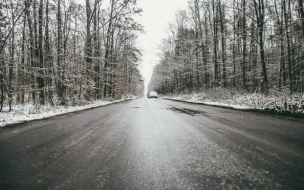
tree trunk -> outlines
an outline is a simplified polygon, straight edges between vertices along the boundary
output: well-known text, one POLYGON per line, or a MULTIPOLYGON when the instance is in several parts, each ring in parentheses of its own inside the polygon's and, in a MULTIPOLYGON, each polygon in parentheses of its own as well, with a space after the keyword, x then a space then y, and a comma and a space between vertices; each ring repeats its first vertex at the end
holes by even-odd
POLYGON ((256 1, 257 0, 254 0, 255 9, 257 22, 258 34, 259 38, 260 54, 262 69, 262 75, 263 79, 262 88, 263 93, 268 94, 268 80, 266 64, 265 58, 264 41, 264 21, 265 13, 264 0, 259 0, 258 4, 256 1))
POLYGON ((246 47, 247 32, 246 15, 246 0, 243 0, 242 3, 242 8, 243 13, 242 20, 242 35, 243 45, 242 62, 242 83, 243 89, 246 89, 246 47))
MULTIPOLYGON (((30 39, 29 40, 30 42, 29 55, 30 53, 29 58, 31 67, 30 71, 31 75, 32 91, 32 100, 35 104, 36 95, 35 97, 35 82, 36 84, 35 70, 34 68, 36 67, 35 56, 35 44, 34 40, 33 27, 31 15, 29 9, 26 9, 25 15, 26 13, 27 17, 28 25, 30 39)), ((26 0, 25 0, 26 6, 30 6, 27 4, 30 3, 26 0)))
POLYGON ((64 102, 64 96, 63 98, 64 92, 64 85, 62 79, 63 75, 62 66, 62 28, 61 9, 61 0, 58 0, 57 3, 57 63, 55 71, 56 73, 55 75, 57 79, 57 91, 58 95, 61 100, 61 104, 65 103, 64 102))
MULTIPOLYGON (((26 55, 25 49, 26 35, 25 30, 26 32, 26 14, 24 14, 23 19, 22 37, 21 52, 22 56, 21 57, 21 70, 20 75, 22 76, 18 76, 22 79, 20 80, 21 84, 22 90, 21 95, 21 104, 24 104, 25 102, 25 90, 23 85, 25 84, 24 74, 25 72, 25 53, 26 55)), ((26 7, 26 2, 25 5, 26 7)))
POLYGON ((225 26, 224 22, 225 20, 225 16, 224 5, 223 7, 220 0, 219 1, 219 11, 220 17, 221 33, 222 49, 222 56, 223 72, 223 86, 226 87, 227 87, 227 81, 226 64, 226 47, 225 30, 225 26))
POLYGON ((38 38, 39 50, 38 48, 39 54, 38 53, 39 60, 39 64, 40 72, 39 70, 38 80, 39 94, 40 104, 44 104, 45 103, 44 96, 44 65, 43 48, 43 4, 44 4, 43 0, 40 0, 39 13, 38 12, 39 16, 38 15, 39 19, 38 21, 39 25, 38 38))
POLYGON ((217 52, 218 38, 217 29, 218 31, 217 22, 217 7, 216 3, 212 0, 213 19, 213 40, 214 56, 214 82, 216 87, 217 87, 219 82, 218 79, 219 79, 218 75, 219 73, 217 55, 218 57, 217 52))
POLYGON ((53 77, 49 77, 55 74, 51 71, 54 69, 54 66, 52 62, 51 49, 50 45, 49 26, 49 0, 46 1, 45 16, 46 19, 45 24, 45 41, 44 45, 45 49, 45 66, 47 69, 45 72, 48 77, 46 81, 45 80, 46 89, 47 89, 45 93, 46 93, 47 99, 45 96, 45 99, 52 104, 53 104, 53 92, 51 89, 51 88, 53 84, 53 77))
POLYGON ((9 111, 11 111, 11 106, 13 95, 13 70, 15 58, 15 22, 14 24, 15 17, 15 13, 13 4, 11 4, 11 9, 12 9, 11 13, 12 21, 13 21, 12 26, 11 41, 10 56, 10 60, 8 65, 9 67, 8 72, 9 70, 8 77, 9 75, 8 84, 8 97, 9 111))
MULTIPOLYGON (((91 18, 92 10, 91 12, 90 0, 86 0, 86 39, 85 52, 86 70, 86 75, 87 87, 89 86, 90 80, 90 70, 92 66, 92 52, 91 35, 91 18)), ((90 92, 87 92, 85 97, 88 101, 89 97, 90 92)))
POLYGON ((298 0, 299 8, 300 16, 302 27, 302 40, 304 40, 304 10, 303 5, 304 7, 303 0, 298 0))
POLYGON ((288 18, 288 14, 286 8, 286 2, 287 1, 283 0, 283 7, 285 23, 285 29, 287 45, 287 50, 288 56, 287 54, 288 59, 287 57, 288 63, 288 69, 290 85, 290 92, 292 95, 293 91, 293 82, 292 77, 294 76, 292 76, 291 55, 292 57, 291 53, 290 42, 289 35, 289 31, 288 31, 289 29, 288 24, 289 26, 288 18))
POLYGON ((105 61, 104 68, 104 84, 103 97, 106 99, 108 96, 108 92, 110 87, 109 84, 109 65, 111 53, 112 50, 110 49, 111 39, 112 26, 114 10, 114 0, 111 0, 111 8, 110 15, 107 32, 106 35, 107 35, 106 40, 105 49, 106 47, 105 54, 105 58, 104 56, 105 61))

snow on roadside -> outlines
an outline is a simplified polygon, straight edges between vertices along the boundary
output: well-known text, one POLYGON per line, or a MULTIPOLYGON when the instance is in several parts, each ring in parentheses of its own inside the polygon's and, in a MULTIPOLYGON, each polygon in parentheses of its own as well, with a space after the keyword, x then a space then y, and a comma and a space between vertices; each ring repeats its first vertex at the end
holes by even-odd
POLYGON ((31 104, 21 105, 14 105, 11 112, 8 112, 8 107, 4 107, 2 112, 0 112, 0 127, 2 127, 11 124, 20 123, 22 122, 45 118, 62 114, 67 113, 69 113, 81 110, 102 106, 109 104, 120 102, 137 98, 137 97, 132 96, 128 96, 120 100, 110 101, 102 101, 100 100, 94 101, 89 104, 84 105, 80 106, 66 106, 36 105, 31 104))
POLYGON ((251 109, 251 107, 246 105, 241 105, 233 104, 232 101, 227 100, 225 101, 214 101, 206 99, 207 100, 200 100, 199 95, 195 94, 191 97, 186 97, 190 95, 184 95, 166 96, 161 97, 164 98, 176 100, 188 102, 195 103, 202 103, 208 105, 218 106, 229 107, 237 109, 251 109))
POLYGON ((198 93, 177 95, 163 96, 165 98, 182 101, 194 103, 201 103, 209 105, 228 107, 246 110, 244 109, 265 110, 272 110, 276 112, 289 113, 304 114, 304 94, 295 94, 291 96, 287 94, 271 94, 268 96, 258 93, 248 94, 250 93, 241 93, 237 94, 224 89, 216 89, 206 93, 198 93))

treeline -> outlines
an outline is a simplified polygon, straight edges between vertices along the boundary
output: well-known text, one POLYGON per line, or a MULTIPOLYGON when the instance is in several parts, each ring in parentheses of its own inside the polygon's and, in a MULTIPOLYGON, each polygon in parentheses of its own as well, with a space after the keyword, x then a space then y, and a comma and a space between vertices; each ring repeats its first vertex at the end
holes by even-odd
POLYGON ((134 21, 133 16, 143 11, 136 7, 136 0, 111 0, 107 1, 97 0, 86 0, 84 5, 77 4, 77 0, 66 1, 62 0, 25 0, 21 1, 11 0, 6 0, 0 2, 0 83, 0 112, 4 104, 20 103, 33 102, 37 104, 76 104, 81 101, 101 99, 118 99, 127 94, 140 94, 143 90, 143 86, 137 66, 141 54, 135 45, 137 37, 136 33, 143 31, 142 26, 134 21))
POLYGON ((304 92, 304 21, 303 0, 231 0, 227 1, 221 0, 189 0, 189 8, 185 11, 179 11, 176 15, 176 20, 170 24, 168 31, 168 38, 164 39, 162 46, 162 54, 160 64, 156 66, 150 85, 150 89, 154 89, 163 94, 176 93, 197 92, 206 89, 219 87, 251 92, 257 92, 269 94, 270 90, 291 93, 304 92))

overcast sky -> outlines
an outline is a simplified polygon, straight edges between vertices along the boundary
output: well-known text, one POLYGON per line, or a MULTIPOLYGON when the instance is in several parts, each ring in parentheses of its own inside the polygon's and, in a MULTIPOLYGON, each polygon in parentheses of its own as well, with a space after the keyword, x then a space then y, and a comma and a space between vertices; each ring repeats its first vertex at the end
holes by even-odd
MULTIPOLYGON (((161 43, 162 39, 166 38, 167 34, 166 29, 168 28, 168 24, 175 19, 175 13, 179 10, 185 10, 187 7, 187 0, 137 0, 137 4, 138 8, 142 8, 143 12, 140 16, 136 17, 137 21, 144 26, 145 33, 139 35, 138 43, 138 47, 142 52, 143 56, 140 65, 140 70, 147 84, 148 83, 152 74, 153 68, 158 62, 158 56, 157 58, 158 51, 158 47, 161 43)), ((85 0, 77 0, 84 5, 85 0)), ((107 4, 109 0, 103 0, 107 4)))
POLYGON ((187 0, 137 0, 138 7, 142 8, 143 10, 142 16, 141 16, 136 20, 144 26, 145 34, 140 34, 138 41, 138 46, 142 51, 143 55, 140 69, 147 83, 149 81, 152 73, 152 66, 158 63, 158 59, 157 55, 158 51, 157 47, 161 44, 162 39, 166 38, 167 34, 166 29, 168 28, 168 24, 175 19, 175 13, 179 10, 185 10, 187 6, 187 0))

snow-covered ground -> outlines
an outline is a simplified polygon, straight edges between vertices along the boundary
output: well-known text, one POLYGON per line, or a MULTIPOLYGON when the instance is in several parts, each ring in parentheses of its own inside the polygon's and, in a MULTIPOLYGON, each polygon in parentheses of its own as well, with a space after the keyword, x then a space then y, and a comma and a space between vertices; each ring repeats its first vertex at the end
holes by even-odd
POLYGON ((77 111, 105 105, 123 101, 138 98, 133 96, 129 96, 125 98, 120 100, 110 101, 100 101, 102 100, 93 101, 90 103, 85 105, 79 106, 66 106, 36 105, 31 104, 21 105, 16 105, 12 106, 12 111, 8 112, 9 108, 8 107, 4 107, 2 112, 0 112, 0 127, 11 124, 24 122, 27 121, 46 118, 49 117, 58 115, 77 111))
POLYGON ((203 103, 203 104, 234 108, 237 109, 243 109, 262 110, 266 110, 275 112, 280 113, 287 113, 304 114, 304 94, 295 94, 291 96, 287 94, 281 93, 282 94, 275 93, 277 94, 271 93, 268 97, 260 93, 255 93, 251 94, 247 93, 238 93, 234 92, 224 89, 218 88, 220 89, 213 89, 205 92, 188 94, 184 94, 165 96, 161 96, 164 98, 177 100, 194 103, 203 103))

